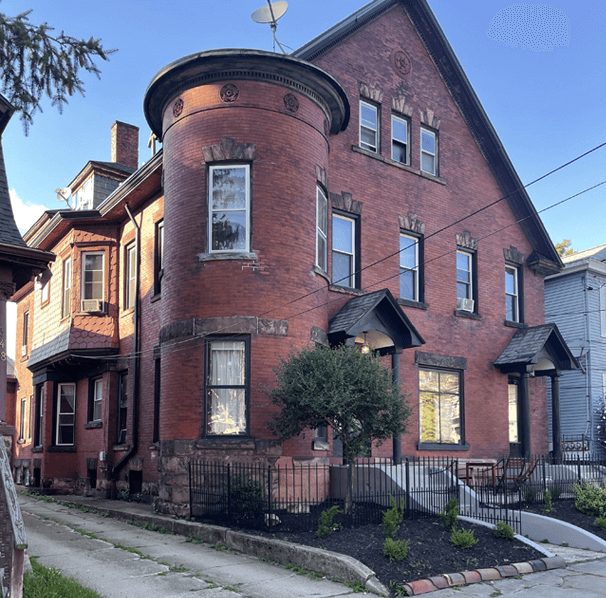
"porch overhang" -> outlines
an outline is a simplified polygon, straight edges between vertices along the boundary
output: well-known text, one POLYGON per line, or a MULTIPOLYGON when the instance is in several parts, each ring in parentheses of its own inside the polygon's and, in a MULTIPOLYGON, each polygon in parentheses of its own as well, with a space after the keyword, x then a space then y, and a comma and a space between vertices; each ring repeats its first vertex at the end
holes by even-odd
POLYGON ((330 344, 334 346, 343 344, 353 346, 362 339, 368 342, 372 350, 384 355, 401 353, 403 349, 422 346, 425 342, 388 289, 382 290, 351 298, 329 321, 328 339, 330 344))

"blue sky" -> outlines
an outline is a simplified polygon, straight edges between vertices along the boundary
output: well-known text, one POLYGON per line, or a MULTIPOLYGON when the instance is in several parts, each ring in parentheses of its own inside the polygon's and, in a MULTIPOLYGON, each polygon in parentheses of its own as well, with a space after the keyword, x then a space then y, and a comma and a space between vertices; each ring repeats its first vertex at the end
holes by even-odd
MULTIPOLYGON (((3 0, 0 10, 10 17, 32 7, 31 22, 45 22, 77 38, 101 37, 105 48, 118 48, 108 62, 101 63, 101 80, 84 74, 86 97, 74 96, 61 116, 47 101, 25 138, 19 118, 14 116, 2 139, 16 221, 27 230, 43 210, 65 206, 56 200, 55 188, 67 186, 88 160, 110 160, 110 128, 115 119, 140 126, 140 163, 151 156, 146 146, 149 132, 142 110, 143 95, 151 79, 164 65, 187 54, 215 48, 240 47, 273 50, 270 27, 252 22, 249 15, 267 0, 112 0, 3 0)), ((428 0, 525 185, 606 140, 606 122, 603 105, 606 94, 605 37, 606 1, 570 0, 551 4, 511 2, 499 0, 428 0)), ((603 211, 606 184, 541 215, 554 243, 568 237, 578 250, 606 243, 603 211)), ((290 0, 288 11, 279 23, 278 39, 294 50, 364 5, 364 0, 290 0)), ((606 179, 606 147, 527 189, 538 211, 606 179)))

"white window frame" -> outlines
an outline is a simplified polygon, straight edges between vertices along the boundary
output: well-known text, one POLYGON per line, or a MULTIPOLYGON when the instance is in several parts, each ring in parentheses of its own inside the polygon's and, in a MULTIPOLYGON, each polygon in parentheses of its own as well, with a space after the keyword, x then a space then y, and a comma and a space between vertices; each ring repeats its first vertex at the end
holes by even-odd
POLYGON ((104 379, 100 378, 93 381, 92 397, 91 412, 91 421, 101 421, 102 417, 102 410, 103 388, 103 380, 104 379))
POLYGON ((250 164, 241 164, 225 163, 209 166, 209 172, 208 177, 209 181, 208 190, 208 226, 209 254, 244 253, 250 252, 250 226, 251 222, 250 215, 250 193, 251 189, 250 168, 250 164), (243 169, 245 172, 245 205, 244 210, 240 207, 232 209, 228 208, 220 208, 213 211, 212 196, 214 185, 214 172, 217 170, 225 170, 228 169, 243 169), (245 223, 246 229, 244 249, 213 249, 213 212, 245 212, 245 223))
POLYGON ((391 159, 405 165, 409 165, 410 159, 410 155, 409 150, 410 146, 409 141, 409 123, 406 119, 393 114, 392 113, 391 120, 392 146, 391 151, 391 159), (403 124, 406 130, 406 139, 401 139, 397 137, 396 138, 394 122, 399 122, 403 124), (405 152, 405 159, 403 162, 395 157, 395 148, 399 146, 404 146, 405 152))
POLYGON ((105 301, 105 275, 106 277, 105 268, 105 251, 88 251, 86 252, 82 252, 81 257, 81 297, 82 301, 91 300, 105 301), (87 283, 85 273, 88 271, 93 272, 97 270, 86 270, 86 256, 100 255, 102 258, 102 291, 100 297, 86 297, 86 284, 93 284, 93 282, 87 283))
POLYGON ((474 285, 474 256, 472 252, 459 249, 456 252, 456 266, 457 298, 468 299, 475 300, 474 285), (469 271, 469 282, 463 280, 459 280, 458 273, 459 269, 458 264, 458 255, 463 255, 468 258, 469 268, 468 273, 469 271), (459 284, 465 284, 469 292, 464 297, 459 294, 459 284))
POLYGON ((606 337, 606 286, 600 286, 599 305, 600 313, 601 333, 601 337, 606 337))
POLYGON ((357 219, 333 212, 332 217, 333 226, 332 241, 332 250, 333 254, 332 269, 332 282, 337 285, 352 288, 356 288, 356 269, 357 258, 356 251, 356 231, 357 219), (348 222, 351 226, 351 245, 352 251, 348 252, 343 250, 336 249, 335 245, 334 222, 335 218, 348 222), (334 264, 334 253, 349 256, 350 260, 350 268, 348 277, 342 280, 335 279, 334 264))
POLYGON ((76 385, 73 383, 59 383, 57 388, 56 411, 55 446, 75 446, 75 421, 76 399, 76 385), (73 417, 73 422, 71 425, 73 432, 74 441, 71 443, 65 443, 59 442, 60 438, 60 428, 63 426, 68 426, 71 424, 61 424, 61 416, 71 416, 73 417), (61 412, 61 394, 64 387, 71 386, 73 389, 74 404, 72 412, 61 412))
POLYGON ((419 237, 414 236, 404 233, 400 233, 400 275, 406 272, 412 272, 413 276, 413 297, 404 297, 402 294, 402 290, 401 283, 399 294, 400 298, 416 301, 420 301, 419 251, 419 237), (402 265, 401 259, 403 254, 403 250, 409 247, 412 244, 414 244, 415 262, 415 266, 411 268, 402 265))
POLYGON ((23 397, 20 401, 20 407, 19 430, 19 434, 18 441, 23 443, 26 439, 26 413, 27 399, 23 397))
POLYGON ((421 126, 420 133, 420 171, 436 176, 438 171, 438 153, 437 136, 435 132, 421 126), (431 152, 423 148, 423 140, 425 134, 433 140, 434 151, 431 152), (433 170, 427 170, 423 168, 423 159, 424 155, 433 157, 433 170))
POLYGON ((136 250, 136 244, 133 242, 125 247, 125 279, 124 302, 124 309, 130 309, 134 307, 136 299, 136 263, 137 259, 136 250))
POLYGON ((161 281, 163 277, 164 259, 164 221, 162 220, 156 223, 155 232, 154 280, 154 291, 156 295, 161 292, 161 281))
POLYGON ((379 152, 379 133, 380 129, 379 124, 379 107, 373 104, 363 100, 360 100, 359 117, 359 144, 361 148, 377 153, 379 152), (374 113, 375 117, 374 128, 372 122, 363 119, 362 113, 363 111, 363 107, 370 108, 374 113), (373 145, 363 141, 362 134, 363 130, 370 132, 374 135, 375 144, 373 145))
POLYGON ((505 284, 506 306, 506 320, 514 322, 520 322, 520 316, 519 279, 519 271, 518 267, 506 263, 505 270, 505 284), (507 292, 507 277, 510 270, 513 274, 514 292, 512 293, 507 292), (513 318, 508 318, 507 309, 507 297, 513 297, 513 318))
POLYGON ((316 266, 324 272, 328 271, 327 256, 327 240, 328 218, 328 200, 322 188, 318 184, 316 196, 316 266))
POLYGON ((62 318, 67 318, 71 313, 72 305, 72 262, 71 257, 64 260, 63 264, 62 297, 62 318))
POLYGON ((22 356, 27 355, 28 351, 28 342, 30 322, 29 323, 30 318, 30 314, 29 310, 24 313, 23 317, 22 340, 22 356))

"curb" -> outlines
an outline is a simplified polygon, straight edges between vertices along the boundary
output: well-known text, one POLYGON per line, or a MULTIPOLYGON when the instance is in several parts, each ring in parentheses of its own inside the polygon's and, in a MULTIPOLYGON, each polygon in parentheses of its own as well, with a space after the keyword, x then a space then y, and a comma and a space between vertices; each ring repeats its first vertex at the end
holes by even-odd
POLYGON ((566 563, 562 557, 554 556, 531 561, 496 567, 441 575, 404 584, 402 587, 407 591, 409 595, 414 596, 452 587, 490 581, 494 581, 518 576, 524 574, 566 567, 566 563))

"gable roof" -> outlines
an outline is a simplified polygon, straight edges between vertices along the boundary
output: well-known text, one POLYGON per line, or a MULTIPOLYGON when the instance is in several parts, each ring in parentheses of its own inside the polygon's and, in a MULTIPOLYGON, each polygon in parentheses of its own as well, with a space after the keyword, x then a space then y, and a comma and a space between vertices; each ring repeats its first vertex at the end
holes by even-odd
POLYGON ((528 259, 529 265, 542 274, 554 274, 564 266, 506 151, 437 20, 426 0, 375 0, 292 53, 294 57, 312 61, 325 53, 361 28, 398 5, 408 14, 477 144, 528 240, 534 253, 528 259))

